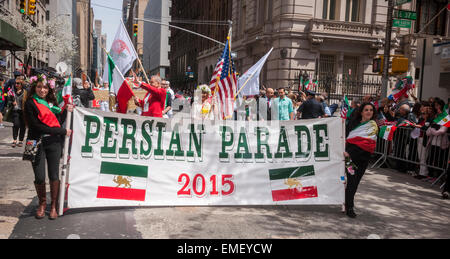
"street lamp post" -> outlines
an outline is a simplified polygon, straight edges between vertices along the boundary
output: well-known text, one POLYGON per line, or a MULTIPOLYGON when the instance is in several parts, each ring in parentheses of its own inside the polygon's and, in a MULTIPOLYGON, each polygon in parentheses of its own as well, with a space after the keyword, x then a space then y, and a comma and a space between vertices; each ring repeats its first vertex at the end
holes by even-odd
POLYGON ((386 99, 387 95, 387 91, 389 83, 389 65, 391 46, 391 38, 392 32, 393 18, 394 0, 388 0, 388 9, 387 13, 386 30, 385 42, 384 51, 384 61, 382 78, 382 82, 381 97, 386 99))

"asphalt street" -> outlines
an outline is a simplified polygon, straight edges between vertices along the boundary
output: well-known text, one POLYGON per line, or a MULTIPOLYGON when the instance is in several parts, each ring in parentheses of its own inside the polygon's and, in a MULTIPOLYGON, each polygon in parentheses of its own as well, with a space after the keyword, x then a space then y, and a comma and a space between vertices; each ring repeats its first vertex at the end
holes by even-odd
POLYGON ((450 238, 450 200, 441 199, 439 187, 393 170, 384 168, 367 171, 362 181, 355 200, 357 219, 351 219, 342 214, 340 206, 252 206, 230 207, 165 207, 86 209, 69 210, 54 222, 47 219, 35 220, 34 213, 38 203, 33 184, 34 177, 30 163, 21 160, 23 148, 11 148, 12 132, 11 124, 5 123, 7 127, 0 130, 0 172, 1 176, 0 187, 0 239, 191 239, 361 239, 371 238, 396 239, 450 238))

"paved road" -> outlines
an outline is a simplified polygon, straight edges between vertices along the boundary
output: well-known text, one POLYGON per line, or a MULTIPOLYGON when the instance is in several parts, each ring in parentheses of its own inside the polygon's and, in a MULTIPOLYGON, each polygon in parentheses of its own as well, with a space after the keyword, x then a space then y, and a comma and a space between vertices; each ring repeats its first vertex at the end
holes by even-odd
POLYGON ((11 136, 11 128, 0 129, 0 226, 0 239, 34 239, 43 238, 56 239, 77 238, 86 239, 101 238, 190 239, 297 239, 326 238, 339 239, 356 238, 360 239, 371 238, 393 239, 402 238, 410 239, 425 238, 450 238, 450 200, 441 200, 438 186, 432 187, 428 183, 415 179, 411 176, 387 169, 368 170, 362 181, 356 197, 356 219, 350 219, 340 212, 340 206, 279 206, 225 207, 165 207, 143 208, 87 209, 70 210, 56 221, 46 219, 36 220, 34 216, 37 200, 33 184, 34 178, 30 164, 21 160, 21 148, 10 148, 11 136))

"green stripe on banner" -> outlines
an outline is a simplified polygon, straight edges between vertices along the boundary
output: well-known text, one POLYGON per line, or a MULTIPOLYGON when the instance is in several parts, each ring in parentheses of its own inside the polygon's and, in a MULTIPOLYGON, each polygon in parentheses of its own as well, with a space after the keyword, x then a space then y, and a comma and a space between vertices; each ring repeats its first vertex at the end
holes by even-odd
POLYGON ((100 172, 102 174, 119 175, 123 176, 138 177, 147 178, 148 174, 148 167, 146 166, 133 165, 117 163, 107 162, 102 162, 100 172))
POLYGON ((302 177, 313 176, 315 175, 314 166, 309 166, 297 167, 287 168, 273 169, 269 170, 270 178, 271 182, 273 180, 277 180, 284 179, 302 177))

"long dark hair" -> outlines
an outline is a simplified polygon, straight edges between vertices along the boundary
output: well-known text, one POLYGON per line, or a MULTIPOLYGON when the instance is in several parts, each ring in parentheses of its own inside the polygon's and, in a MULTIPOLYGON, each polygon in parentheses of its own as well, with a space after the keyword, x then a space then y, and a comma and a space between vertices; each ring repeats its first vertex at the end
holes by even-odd
POLYGON ((373 114, 370 120, 376 120, 377 116, 377 111, 375 107, 372 103, 364 103, 361 105, 352 112, 350 121, 349 122, 347 126, 347 134, 357 126, 361 123, 362 117, 362 113, 365 107, 369 105, 370 106, 373 108, 373 114))
MULTIPOLYGON (((54 89, 53 90, 47 82, 47 84, 46 86, 48 87, 49 91, 45 99, 49 104, 51 103, 54 105, 58 105, 54 89)), ((43 80, 37 80, 32 83, 29 92, 28 90, 27 100, 33 98, 33 97, 36 92, 37 85, 40 83, 44 84, 43 80)))

